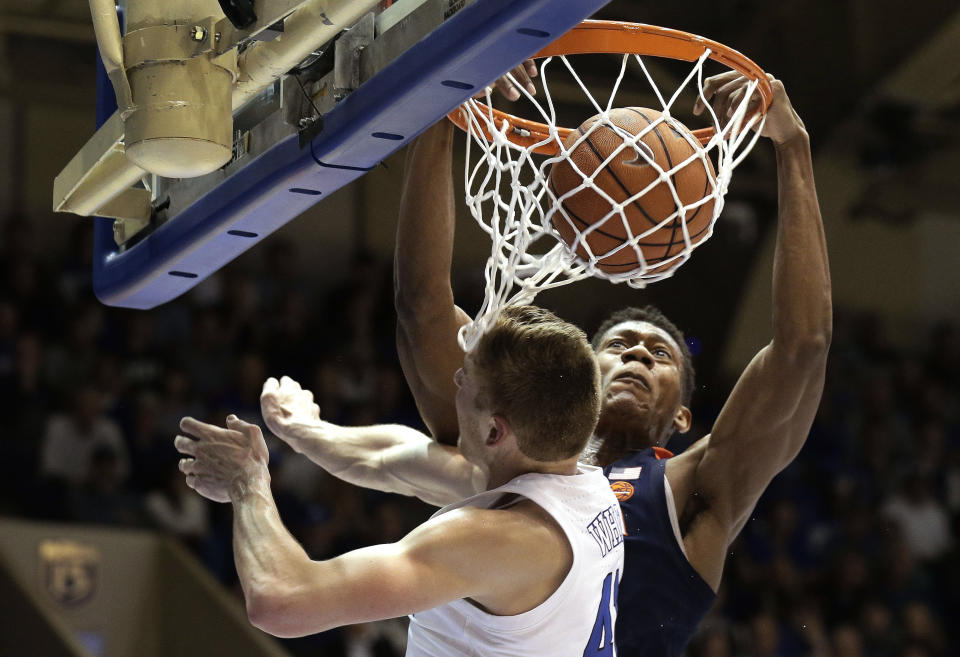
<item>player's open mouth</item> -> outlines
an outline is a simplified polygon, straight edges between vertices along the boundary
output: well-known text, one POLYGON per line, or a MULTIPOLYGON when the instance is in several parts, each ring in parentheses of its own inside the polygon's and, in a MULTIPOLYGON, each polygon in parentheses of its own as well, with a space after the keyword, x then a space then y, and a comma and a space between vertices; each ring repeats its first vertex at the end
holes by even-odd
POLYGON ((645 390, 649 391, 651 389, 648 381, 640 375, 632 373, 625 373, 615 377, 615 380, 622 381, 634 382, 645 390))

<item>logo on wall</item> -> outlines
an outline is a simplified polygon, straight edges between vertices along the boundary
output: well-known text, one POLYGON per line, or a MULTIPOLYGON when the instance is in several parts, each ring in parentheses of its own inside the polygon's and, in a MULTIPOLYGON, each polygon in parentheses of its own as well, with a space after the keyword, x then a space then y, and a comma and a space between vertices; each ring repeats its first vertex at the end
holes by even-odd
POLYGON ((38 548, 39 565, 44 587, 55 600, 62 605, 73 606, 79 605, 89 600, 95 592, 98 582, 101 558, 99 549, 93 546, 66 539, 49 539, 40 542, 38 548))

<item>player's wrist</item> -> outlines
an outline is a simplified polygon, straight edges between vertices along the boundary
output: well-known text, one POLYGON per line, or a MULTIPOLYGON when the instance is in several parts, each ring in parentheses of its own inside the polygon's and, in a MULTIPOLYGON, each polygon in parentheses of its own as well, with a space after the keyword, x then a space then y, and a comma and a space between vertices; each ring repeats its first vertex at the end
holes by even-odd
POLYGON ((775 148, 778 152, 786 152, 792 149, 803 148, 809 149, 810 140, 807 131, 802 126, 778 139, 773 140, 775 148))
POLYGON ((242 469, 232 480, 229 487, 228 494, 232 504, 240 504, 246 502, 253 496, 259 495, 261 496, 270 494, 271 479, 268 467, 264 464, 256 464, 242 469))
POLYGON ((296 452, 302 454, 309 451, 312 445, 332 439, 331 435, 337 426, 321 420, 299 421, 292 422, 282 427, 278 436, 296 452))

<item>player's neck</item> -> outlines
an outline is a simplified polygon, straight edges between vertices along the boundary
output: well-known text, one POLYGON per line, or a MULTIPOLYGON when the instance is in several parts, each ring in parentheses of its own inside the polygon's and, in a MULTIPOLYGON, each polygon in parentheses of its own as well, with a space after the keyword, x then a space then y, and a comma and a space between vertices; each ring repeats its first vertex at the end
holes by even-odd
POLYGON ((578 473, 577 464, 577 457, 563 461, 551 462, 541 462, 529 460, 524 463, 508 464, 495 464, 490 467, 487 488, 489 490, 503 486, 515 478, 524 474, 535 473, 545 474, 574 475, 578 473))
POLYGON ((601 427, 598 427, 598 431, 592 436, 581 457, 582 462, 601 467, 605 467, 629 454, 639 452, 659 444, 653 440, 637 440, 642 437, 635 433, 623 432, 600 432, 601 427))

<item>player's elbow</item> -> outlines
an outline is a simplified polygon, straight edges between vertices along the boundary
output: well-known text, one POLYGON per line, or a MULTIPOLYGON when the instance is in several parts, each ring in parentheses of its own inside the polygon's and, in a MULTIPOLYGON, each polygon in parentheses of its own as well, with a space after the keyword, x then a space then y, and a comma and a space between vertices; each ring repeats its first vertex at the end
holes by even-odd
POLYGON ((793 349, 795 358, 817 362, 820 361, 825 361, 829 350, 831 339, 831 332, 828 328, 827 330, 812 332, 806 335, 795 344, 793 349))
POLYGON ((429 326, 436 321, 438 314, 453 312, 454 306, 453 293, 448 280, 423 280, 412 276, 403 277, 397 274, 394 284, 394 303, 399 326, 408 330, 415 330, 422 326, 429 326))
POLYGON ((246 610, 249 622, 255 627, 267 633, 278 637, 287 638, 288 628, 283 626, 283 604, 279 595, 263 588, 247 592, 245 596, 246 610))
POLYGON ((779 340, 774 340, 774 346, 779 356, 793 368, 800 369, 819 370, 825 365, 832 337, 832 328, 828 325, 800 331, 795 331, 779 340))
POLYGON ((279 638, 297 638, 332 628, 334 624, 329 623, 323 618, 322 609, 318 608, 309 610, 309 616, 305 616, 304 611, 297 608, 295 596, 275 588, 263 587, 245 594, 247 616, 250 624, 264 632, 279 638), (309 625, 304 621, 309 619, 309 625))
POLYGON ((824 306, 822 312, 813 313, 799 321, 775 321, 774 348, 784 357, 799 364, 806 361, 825 360, 831 344, 833 319, 828 295, 823 302, 824 306))

